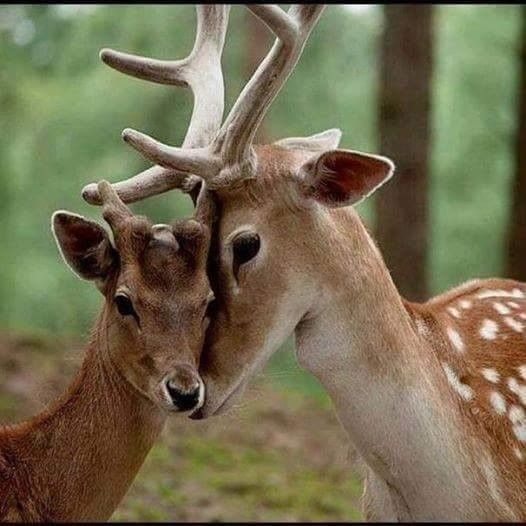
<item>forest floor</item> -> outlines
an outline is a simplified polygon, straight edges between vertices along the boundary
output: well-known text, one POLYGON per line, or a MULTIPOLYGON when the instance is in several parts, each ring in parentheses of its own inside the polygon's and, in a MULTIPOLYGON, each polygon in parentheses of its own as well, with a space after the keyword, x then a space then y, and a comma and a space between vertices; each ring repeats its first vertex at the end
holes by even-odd
MULTIPOLYGON (((262 374, 240 405, 227 415, 201 422, 175 417, 170 419, 160 439, 154 447, 124 500, 113 515, 113 520, 142 521, 347 521, 360 519, 359 504, 361 485, 352 469, 347 442, 333 411, 317 398, 295 390, 280 381, 279 374, 262 374)), ((0 423, 19 421, 42 410, 48 402, 62 390, 71 379, 81 360, 80 346, 74 341, 52 341, 38 337, 17 335, 2 335, 0 339, 0 423)))

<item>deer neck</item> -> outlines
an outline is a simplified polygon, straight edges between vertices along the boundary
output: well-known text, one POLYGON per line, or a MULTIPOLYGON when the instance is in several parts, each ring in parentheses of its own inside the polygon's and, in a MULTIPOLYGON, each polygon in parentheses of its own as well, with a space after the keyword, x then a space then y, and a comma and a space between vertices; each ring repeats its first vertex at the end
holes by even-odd
MULTIPOLYGON (((451 424, 456 409, 446 405, 436 380, 439 366, 427 344, 415 331, 408 311, 392 280, 379 252, 354 211, 330 217, 338 224, 327 224, 323 234, 330 246, 338 247, 319 268, 328 270, 321 281, 326 285, 316 303, 295 330, 296 351, 299 362, 319 379, 332 399, 341 422, 358 452, 369 468, 391 488, 400 488, 398 517, 413 518, 434 499, 454 494, 455 478, 451 475, 462 468, 462 453, 457 446, 459 438, 451 424)), ((462 476, 455 480, 462 484, 462 476)))
POLYGON ((155 440, 161 431, 165 418, 164 414, 134 389, 114 367, 105 353, 100 336, 96 336, 88 348, 84 362, 68 391, 46 412, 27 422, 0 432, 0 461, 2 453, 9 464, 8 486, 11 492, 12 505, 22 520, 107 520, 124 496, 155 440))

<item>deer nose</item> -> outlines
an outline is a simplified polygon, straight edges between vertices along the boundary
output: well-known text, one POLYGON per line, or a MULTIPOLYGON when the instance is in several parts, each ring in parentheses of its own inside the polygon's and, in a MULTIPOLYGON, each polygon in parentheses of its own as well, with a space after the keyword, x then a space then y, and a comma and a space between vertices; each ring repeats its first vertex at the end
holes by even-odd
POLYGON ((201 382, 196 382, 193 386, 188 389, 184 389, 179 386, 171 379, 167 379, 165 382, 166 391, 174 406, 181 412, 195 409, 202 404, 203 398, 202 393, 203 390, 201 382))

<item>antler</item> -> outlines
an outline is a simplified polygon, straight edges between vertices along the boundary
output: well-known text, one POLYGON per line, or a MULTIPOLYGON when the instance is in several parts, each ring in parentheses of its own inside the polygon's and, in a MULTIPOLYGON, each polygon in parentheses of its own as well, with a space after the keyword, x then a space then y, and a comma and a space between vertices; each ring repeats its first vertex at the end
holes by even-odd
POLYGON ((96 185, 103 209, 102 214, 115 233, 115 229, 127 219, 133 215, 130 209, 128 209, 110 183, 105 180, 102 180, 96 185))
POLYGON ((271 49, 241 93, 223 125, 214 143, 215 151, 221 154, 224 164, 222 176, 223 181, 218 180, 214 181, 215 185, 227 184, 231 180, 250 175, 254 168, 253 164, 252 143, 257 130, 266 112, 299 60, 308 37, 322 13, 325 5, 293 5, 286 14, 279 6, 269 5, 247 5, 247 8, 264 22, 277 38, 271 49))
MULTIPOLYGON (((275 5, 247 5, 248 9, 265 23, 277 37, 273 46, 241 93, 213 142, 207 146, 201 144, 191 148, 178 148, 165 145, 146 135, 134 130, 126 129, 123 133, 123 139, 145 157, 165 168, 161 173, 158 167, 114 186, 125 201, 137 200, 178 186, 170 171, 175 170, 180 173, 195 174, 207 181, 209 188, 213 189, 253 175, 255 170, 255 159, 252 144, 257 129, 270 105, 299 60, 307 39, 324 9, 324 5, 294 5, 286 13, 275 5)), ((167 82, 166 75, 157 68, 156 81, 167 82)), ((133 69, 143 79, 149 68, 142 67, 133 69)))
MULTIPOLYGON (((220 128, 224 109, 224 86, 221 65, 221 58, 228 21, 230 6, 218 5, 196 5, 197 17, 197 26, 195 43, 190 55, 182 60, 168 61, 160 60, 123 53, 109 49, 103 49, 100 54, 101 59, 109 66, 119 71, 138 78, 162 84, 190 87, 194 95, 194 107, 190 123, 182 147, 178 149, 181 160, 181 167, 160 162, 160 166, 155 166, 125 181, 115 184, 114 188, 124 202, 131 202, 175 188, 183 185, 197 162, 201 167, 199 151, 210 143, 220 128)), ((82 194, 85 200, 93 204, 101 204, 100 196, 96 184, 90 184, 83 189, 82 194)), ((133 132, 125 130, 122 136, 133 143, 133 132)))

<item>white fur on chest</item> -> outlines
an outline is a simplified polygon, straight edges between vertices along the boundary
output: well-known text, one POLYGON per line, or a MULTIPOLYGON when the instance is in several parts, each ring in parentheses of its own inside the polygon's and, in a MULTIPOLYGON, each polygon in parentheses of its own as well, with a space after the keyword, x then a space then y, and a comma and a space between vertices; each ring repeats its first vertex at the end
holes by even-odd
MULTIPOLYGON (((412 376, 408 382, 385 375, 379 376, 371 371, 363 356, 363 352, 373 352, 365 340, 360 341, 360 334, 349 330, 342 324, 332 323, 331 330, 320 330, 319 322, 305 322, 296 331, 296 354, 301 365, 318 377, 333 401, 339 420, 367 466, 384 485, 376 483, 376 487, 391 488, 386 492, 391 495, 391 505, 386 507, 388 516, 384 520, 392 520, 392 512, 401 520, 440 520, 479 519, 478 497, 473 492, 476 486, 472 478, 471 461, 461 450, 462 440, 447 414, 441 411, 428 391, 432 387, 423 374, 417 381, 412 376)), ((389 353, 388 349, 375 349, 376 352, 389 353)), ((386 503, 384 497, 376 500, 386 503)))

